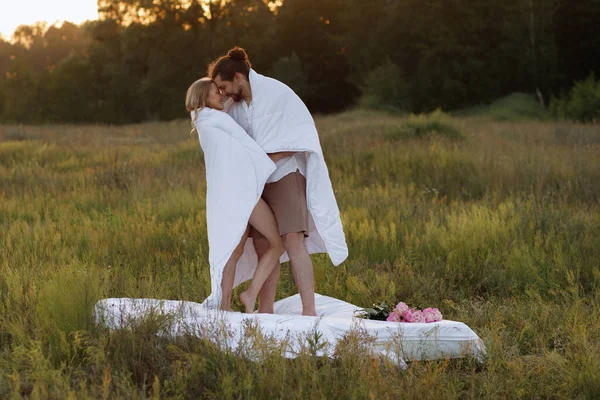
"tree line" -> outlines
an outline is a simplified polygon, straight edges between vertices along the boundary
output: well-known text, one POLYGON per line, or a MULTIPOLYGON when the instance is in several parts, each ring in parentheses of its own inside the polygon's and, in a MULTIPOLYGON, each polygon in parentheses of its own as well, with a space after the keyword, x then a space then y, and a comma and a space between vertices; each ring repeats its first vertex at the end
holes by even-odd
POLYGON ((87 122, 128 123, 152 119, 167 120, 186 116, 183 101, 188 84, 206 74, 206 65, 236 44, 246 49, 256 70, 286 82, 301 96, 313 112, 324 113, 337 112, 357 104, 392 107, 415 112, 429 111, 438 107, 449 110, 484 104, 512 92, 533 93, 541 104, 547 105, 550 97, 563 94, 578 80, 583 80, 593 72, 600 77, 600 36, 594 33, 600 22, 600 0, 350 0, 98 0, 100 19, 79 26, 69 23, 47 28, 41 24, 18 27, 11 42, 0 40, 0 120, 6 122, 87 122))

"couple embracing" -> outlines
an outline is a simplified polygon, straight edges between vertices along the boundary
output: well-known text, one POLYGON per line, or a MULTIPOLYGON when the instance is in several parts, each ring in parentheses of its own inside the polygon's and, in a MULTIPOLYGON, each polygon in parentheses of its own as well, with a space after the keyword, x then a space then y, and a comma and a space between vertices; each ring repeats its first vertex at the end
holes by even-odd
POLYGON ((272 313, 280 271, 280 263, 289 261, 295 282, 302 301, 303 315, 316 315, 314 271, 310 254, 327 253, 335 266, 347 259, 348 252, 339 212, 313 118, 301 99, 286 84, 254 72, 245 50, 236 47, 209 66, 209 76, 194 82, 187 91, 186 108, 191 113, 192 123, 198 133, 206 167, 207 190, 206 207, 211 283, 211 295, 202 303, 209 308, 230 310, 232 288, 250 279, 250 287, 239 296, 247 313, 253 313, 257 299, 260 313, 272 313))

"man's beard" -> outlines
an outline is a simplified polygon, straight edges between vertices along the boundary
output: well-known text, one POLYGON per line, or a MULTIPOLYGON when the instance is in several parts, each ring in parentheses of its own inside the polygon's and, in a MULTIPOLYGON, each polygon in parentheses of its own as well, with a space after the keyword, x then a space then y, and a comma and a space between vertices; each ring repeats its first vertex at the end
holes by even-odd
POLYGON ((244 99, 243 98, 242 94, 243 90, 244 89, 240 88, 237 94, 231 94, 229 97, 235 102, 239 102, 244 99))

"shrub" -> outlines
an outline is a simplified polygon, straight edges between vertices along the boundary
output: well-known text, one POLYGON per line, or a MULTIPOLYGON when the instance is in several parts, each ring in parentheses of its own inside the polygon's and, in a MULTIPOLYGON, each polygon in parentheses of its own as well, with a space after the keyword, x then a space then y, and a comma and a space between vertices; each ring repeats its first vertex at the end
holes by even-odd
POLYGON ((496 100, 488 105, 473 107, 457 112, 458 115, 471 116, 482 116, 489 117, 498 121, 516 121, 529 119, 542 120, 549 118, 548 112, 538 103, 533 95, 525 93, 514 93, 496 100))
POLYGON ((576 121, 587 123, 591 123, 600 120, 600 81, 596 81, 594 74, 592 72, 586 80, 577 82, 568 94, 561 98, 553 98, 550 105, 551 112, 556 119, 570 119, 576 121))
POLYGON ((409 138, 421 138, 435 135, 453 140, 459 140, 464 139, 464 134, 450 122, 450 118, 439 109, 431 113, 415 115, 411 114, 406 122, 398 126, 392 126, 387 129, 384 134, 386 139, 391 140, 395 140, 409 138))

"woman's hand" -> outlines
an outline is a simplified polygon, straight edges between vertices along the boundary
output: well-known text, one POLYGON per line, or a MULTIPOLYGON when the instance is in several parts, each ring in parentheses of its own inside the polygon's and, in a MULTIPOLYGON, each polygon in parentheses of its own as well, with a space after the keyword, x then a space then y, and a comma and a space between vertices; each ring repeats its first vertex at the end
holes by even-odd
POLYGON ((276 162, 282 159, 293 156, 296 153, 294 152, 278 152, 276 153, 271 153, 267 155, 271 158, 272 162, 276 162))

